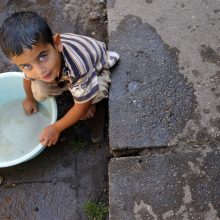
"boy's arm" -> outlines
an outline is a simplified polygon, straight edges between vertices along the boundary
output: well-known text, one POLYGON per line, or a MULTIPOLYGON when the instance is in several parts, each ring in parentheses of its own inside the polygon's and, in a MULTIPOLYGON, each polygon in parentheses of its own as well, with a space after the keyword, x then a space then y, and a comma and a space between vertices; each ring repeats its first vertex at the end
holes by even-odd
POLYGON ((34 99, 33 94, 31 88, 31 81, 26 79, 23 79, 23 85, 26 95, 26 97, 23 102, 23 107, 25 111, 26 114, 29 115, 35 112, 37 112, 38 108, 37 107, 37 101, 34 99))
POLYGON ((81 103, 75 103, 73 107, 58 121, 54 123, 55 128, 61 133, 62 131, 71 126, 81 119, 88 111, 89 108, 91 104, 91 101, 87 101, 89 102, 81 103))
POLYGON ((87 112, 91 104, 91 101, 87 101, 89 102, 81 103, 75 103, 73 107, 59 120, 53 124, 49 126, 44 129, 43 130, 40 136, 40 141, 43 145, 48 146, 50 146, 56 144, 57 141, 61 132, 67 128, 71 126, 81 119, 87 112))

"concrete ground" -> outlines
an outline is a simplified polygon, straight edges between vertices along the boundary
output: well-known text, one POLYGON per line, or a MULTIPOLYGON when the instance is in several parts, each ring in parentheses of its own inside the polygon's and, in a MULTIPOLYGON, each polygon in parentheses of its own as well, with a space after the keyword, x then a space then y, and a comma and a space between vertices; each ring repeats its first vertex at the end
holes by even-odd
POLYGON ((172 220, 190 219, 215 220, 220 219, 219 195, 220 191, 219 183, 220 179, 219 163, 220 143, 220 85, 219 67, 220 63, 220 2, 216 0, 211 1, 205 0, 194 1, 184 0, 133 0, 108 0, 108 14, 109 48, 120 53, 121 57, 120 63, 113 73, 109 101, 109 138, 111 150, 116 158, 112 159, 109 165, 109 190, 110 220, 126 219, 151 220, 167 219, 172 220))
POLYGON ((208 220, 219 220, 220 203, 219 175, 220 159, 220 152, 216 149, 206 155, 203 155, 199 152, 178 153, 156 154, 149 156, 142 156, 119 158, 112 159, 109 166, 110 198, 110 219, 141 220, 189 220, 193 219, 208 220))
POLYGON ((1 169, 0 172, 3 177, 3 182, 0 186, 0 219, 5 220, 28 220, 33 219, 44 220, 59 220, 63 219, 68 220, 77 219, 75 220, 88 219, 84 207, 87 202, 92 201, 98 201, 106 203, 108 198, 107 196, 108 188, 107 166, 110 158, 108 146, 105 141, 98 146, 90 143, 86 144, 83 150, 76 151, 76 142, 69 137, 69 143, 59 143, 55 147, 46 150, 33 160, 10 168, 1 169))
MULTIPOLYGON (((83 206, 87 200, 106 201, 108 187, 107 166, 109 162, 109 220, 189 220, 193 219, 210 220, 220 220, 219 196, 220 192, 220 159, 220 135, 219 69, 220 63, 220 5, 219 0, 200 0, 196 1, 184 0, 108 0, 108 34, 109 48, 120 53, 121 61, 113 71, 109 102, 109 142, 111 150, 116 158, 110 159, 107 138, 99 145, 94 145, 89 142, 90 134, 86 123, 80 123, 65 132, 56 147, 47 149, 38 157, 26 163, 10 168, 0 170, 0 176, 4 177, 0 187, 0 219, 87 219, 83 210, 83 206)), ((69 0, 65 1, 44 0, 14 1, 3 0, 0 4, 0 19, 17 9, 26 9, 38 11, 47 17, 54 30, 68 30, 94 36, 107 42, 105 2, 100 0, 84 1, 69 0)), ((1 70, 6 71, 15 68, 2 56, 1 70)), ((60 106, 64 107, 66 96, 57 101, 60 106)), ((66 109, 60 108, 58 113, 63 114, 66 109)))

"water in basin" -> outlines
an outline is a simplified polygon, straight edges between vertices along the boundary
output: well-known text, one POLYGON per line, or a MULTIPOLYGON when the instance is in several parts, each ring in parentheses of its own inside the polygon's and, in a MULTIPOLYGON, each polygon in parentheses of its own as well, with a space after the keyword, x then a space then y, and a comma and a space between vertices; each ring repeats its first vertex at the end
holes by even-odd
POLYGON ((21 157, 29 152, 39 144, 39 136, 42 129, 50 124, 51 120, 50 114, 43 104, 39 104, 39 112, 33 114, 29 116, 25 115, 22 105, 22 99, 15 99, 17 100, 10 101, 0 106, 0 162, 12 160, 21 157))

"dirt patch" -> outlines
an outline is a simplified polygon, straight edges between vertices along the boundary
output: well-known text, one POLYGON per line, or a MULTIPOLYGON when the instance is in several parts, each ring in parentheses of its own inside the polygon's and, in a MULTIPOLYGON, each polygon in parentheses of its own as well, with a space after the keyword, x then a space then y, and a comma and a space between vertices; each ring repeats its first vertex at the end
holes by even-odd
POLYGON ((220 56, 215 50, 208 46, 204 45, 202 45, 201 48, 200 55, 201 53, 202 60, 203 62, 207 62, 217 64, 215 65, 220 66, 220 56))

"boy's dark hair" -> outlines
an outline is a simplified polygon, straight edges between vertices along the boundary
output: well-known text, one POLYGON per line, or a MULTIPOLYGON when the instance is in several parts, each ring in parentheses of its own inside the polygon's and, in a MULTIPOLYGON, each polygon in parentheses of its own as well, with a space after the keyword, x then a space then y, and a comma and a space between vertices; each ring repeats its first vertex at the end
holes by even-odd
POLYGON ((18 56, 22 54, 24 48, 32 49, 32 46, 38 43, 48 43, 54 46, 53 39, 53 35, 51 30, 46 21, 40 16, 37 13, 28 11, 24 11, 20 12, 16 12, 4 20, 0 29, 0 45, 5 55, 10 58, 14 56, 18 56))

